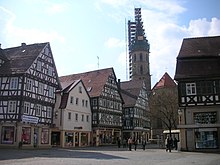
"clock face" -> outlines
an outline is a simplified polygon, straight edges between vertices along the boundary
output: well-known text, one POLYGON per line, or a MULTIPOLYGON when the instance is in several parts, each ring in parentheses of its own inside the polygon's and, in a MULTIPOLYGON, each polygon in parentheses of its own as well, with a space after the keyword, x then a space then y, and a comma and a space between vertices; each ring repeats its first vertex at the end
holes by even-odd
POLYGON ((138 36, 138 40, 143 40, 143 36, 138 36))

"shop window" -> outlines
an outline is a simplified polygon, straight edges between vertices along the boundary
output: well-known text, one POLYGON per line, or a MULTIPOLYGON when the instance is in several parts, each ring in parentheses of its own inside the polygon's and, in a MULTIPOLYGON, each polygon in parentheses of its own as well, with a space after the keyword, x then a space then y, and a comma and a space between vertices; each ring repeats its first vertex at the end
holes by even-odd
POLYGON ((49 129, 45 128, 42 129, 41 138, 41 143, 44 144, 49 144, 49 129))
POLYGON ((1 143, 4 144, 13 144, 14 140, 14 127, 8 126, 3 126, 2 129, 2 136, 1 140, 2 138, 1 143))
POLYGON ((31 142, 31 128, 25 127, 23 127, 22 130, 21 140, 23 144, 30 144, 31 142))
POLYGON ((196 149, 213 148, 218 148, 218 142, 217 144, 218 136, 217 138, 218 131, 217 133, 217 128, 209 128, 205 129, 196 129, 195 132, 195 145, 196 149))

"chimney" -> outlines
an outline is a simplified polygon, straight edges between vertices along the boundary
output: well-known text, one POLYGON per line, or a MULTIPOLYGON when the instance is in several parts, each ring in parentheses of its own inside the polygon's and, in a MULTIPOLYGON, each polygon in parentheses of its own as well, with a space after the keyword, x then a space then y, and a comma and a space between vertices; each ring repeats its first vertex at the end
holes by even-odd
POLYGON ((23 47, 26 46, 26 43, 21 43, 22 48, 23 47))
POLYGON ((118 79, 118 85, 120 91, 121 89, 121 81, 122 80, 118 79))

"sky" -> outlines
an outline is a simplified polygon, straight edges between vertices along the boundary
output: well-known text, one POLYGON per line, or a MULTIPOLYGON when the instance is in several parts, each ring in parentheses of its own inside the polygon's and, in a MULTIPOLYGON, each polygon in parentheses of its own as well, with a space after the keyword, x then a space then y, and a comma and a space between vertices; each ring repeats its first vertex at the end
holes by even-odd
POLYGON ((127 24, 128 20, 134 21, 134 8, 140 7, 142 11, 142 18, 146 35, 150 45, 150 70, 152 77, 152 87, 162 76, 166 72, 173 78, 175 74, 176 61, 183 39, 186 38, 212 36, 220 36, 220 0, 0 0, 0 41, 2 49, 6 48, 19 46, 23 43, 30 44, 48 42, 50 43, 58 74, 60 76, 71 74, 86 72, 99 69, 113 67, 117 78, 123 81, 129 80, 128 65, 128 51, 126 50, 127 32, 127 24))

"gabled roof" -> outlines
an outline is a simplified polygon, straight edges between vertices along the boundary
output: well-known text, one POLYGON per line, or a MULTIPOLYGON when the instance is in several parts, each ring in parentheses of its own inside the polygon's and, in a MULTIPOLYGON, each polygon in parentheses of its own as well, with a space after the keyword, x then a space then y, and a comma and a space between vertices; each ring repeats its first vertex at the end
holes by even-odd
POLYGON ((18 47, 15 47, 3 49, 3 53, 6 58, 8 59, 0 68, 0 74, 3 74, 22 73, 26 72, 28 68, 29 68, 40 53, 43 49, 48 43, 43 43, 27 45, 23 43, 22 44, 22 45, 18 47))
POLYGON ((135 81, 131 80, 129 81, 121 82, 120 85, 122 97, 124 101, 124 105, 122 106, 127 107, 131 107, 135 105, 138 97, 140 93, 140 91, 143 86, 143 81, 139 80, 140 81, 135 81))
POLYGON ((105 84, 106 84, 107 81, 109 76, 112 74, 114 74, 115 76, 113 68, 107 68, 105 69, 95 70, 93 71, 81 73, 64 76, 60 77, 60 81, 61 83, 65 83, 67 84, 73 81, 74 80, 81 79, 83 82, 91 98, 92 97, 96 97, 100 96, 105 84))
POLYGON ((60 107, 58 108, 62 109, 66 108, 68 101, 69 93, 79 82, 83 82, 80 80, 73 80, 73 81, 68 83, 66 82, 61 82, 62 90, 58 92, 61 93, 62 91, 63 95, 62 93, 61 98, 60 107))
POLYGON ((162 88, 176 87, 176 83, 174 81, 169 75, 166 71, 165 73, 162 77, 155 85, 152 90, 162 88))
POLYGON ((214 36, 212 37, 188 38, 183 40, 181 48, 178 56, 177 59, 175 78, 176 80, 185 79, 198 78, 219 77, 220 75, 220 36, 214 36))

